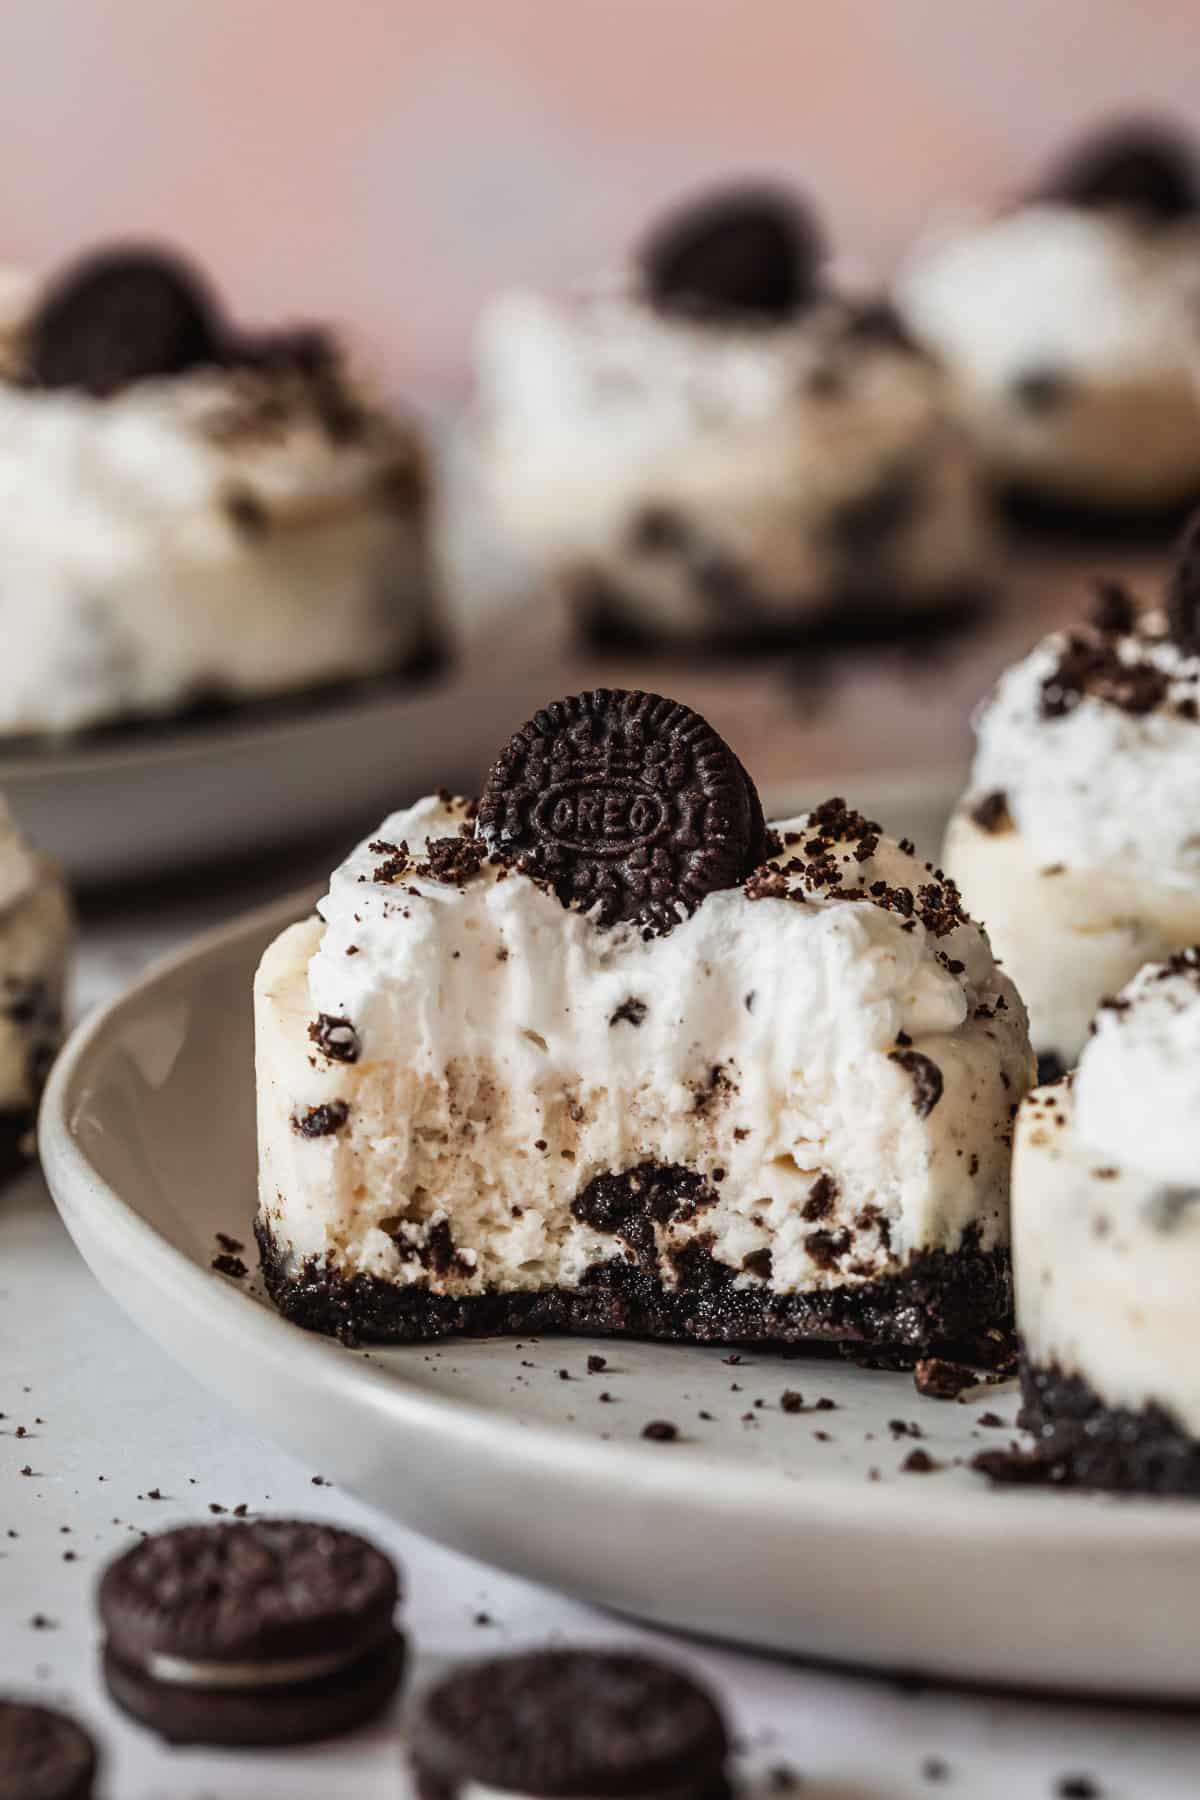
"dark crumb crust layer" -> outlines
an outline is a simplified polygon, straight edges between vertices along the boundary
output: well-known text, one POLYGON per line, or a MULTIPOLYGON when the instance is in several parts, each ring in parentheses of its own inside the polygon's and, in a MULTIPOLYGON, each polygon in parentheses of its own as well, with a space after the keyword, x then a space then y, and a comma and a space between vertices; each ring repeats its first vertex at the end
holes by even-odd
POLYGON ((1199 492, 1177 502, 1139 506, 1068 501, 1017 483, 1003 488, 998 498, 1005 518, 1011 525, 1034 536, 1159 546, 1170 542, 1187 521, 1200 498, 1199 492))
POLYGON ((931 1351, 990 1365, 1009 1351, 1013 1313, 1010 1257, 1006 1248, 982 1249, 973 1235, 955 1252, 936 1250, 915 1254, 903 1270, 882 1279, 780 1296, 763 1287, 733 1285, 732 1272, 714 1263, 707 1280, 672 1289, 617 1257, 592 1266, 578 1288, 462 1296, 441 1296, 418 1284, 401 1285, 361 1273, 349 1279, 315 1259, 292 1272, 261 1216, 255 1226, 266 1289, 284 1316, 304 1328, 352 1341, 415 1342, 455 1335, 490 1336, 550 1332, 711 1343, 864 1344, 907 1352, 931 1351))
POLYGON ((1037 1438, 1033 1455, 1046 1483, 1140 1493, 1200 1496, 1200 1441, 1188 1435, 1167 1410, 1152 1404, 1139 1411, 1110 1407, 1082 1377, 1066 1374, 1059 1366, 1037 1367, 1023 1357, 1021 1370, 1023 1405, 1019 1423, 1037 1438))
POLYGON ((955 583, 911 594, 884 607, 872 590, 832 589, 825 604, 814 612, 811 603, 797 608, 794 622, 780 622, 778 610, 756 605, 749 591, 716 608, 698 599, 694 623, 684 636, 660 632, 645 620, 645 607, 636 595, 590 571, 559 583, 585 642, 600 652, 647 655, 749 657, 791 650, 831 653, 898 647, 918 652, 973 629, 985 618, 995 599, 995 590, 982 581, 955 583))
POLYGON ((32 1157, 32 1137, 36 1122, 36 1108, 25 1110, 0 1110, 0 1182, 19 1173, 29 1165, 32 1157))

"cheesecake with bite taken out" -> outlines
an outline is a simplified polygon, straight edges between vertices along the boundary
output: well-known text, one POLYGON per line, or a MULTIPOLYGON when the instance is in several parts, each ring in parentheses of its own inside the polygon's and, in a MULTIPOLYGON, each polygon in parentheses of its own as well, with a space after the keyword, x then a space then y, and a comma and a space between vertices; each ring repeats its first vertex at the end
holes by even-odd
POLYGON ((751 781, 733 751, 692 711, 657 695, 602 690, 547 705, 501 751, 478 802, 434 795, 391 817, 336 870, 316 916, 290 927, 266 951, 255 984, 261 1194, 257 1230, 268 1288, 286 1316, 309 1328, 380 1340, 555 1329, 724 1342, 844 1341, 906 1356, 939 1346, 988 1357, 1009 1326, 1008 1183, 1012 1115, 1033 1074, 1024 1007, 949 880, 839 800, 768 828, 751 781))

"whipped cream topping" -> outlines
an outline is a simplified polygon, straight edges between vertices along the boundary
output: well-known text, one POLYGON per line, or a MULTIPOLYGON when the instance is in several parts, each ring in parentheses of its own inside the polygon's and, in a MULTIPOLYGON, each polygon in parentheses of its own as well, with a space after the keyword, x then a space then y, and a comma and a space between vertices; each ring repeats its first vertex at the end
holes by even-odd
POLYGON ((952 417, 947 380, 931 360, 882 331, 860 328, 862 313, 841 299, 819 299, 792 320, 769 327, 735 322, 705 323, 655 308, 629 277, 561 298, 517 290, 496 299, 484 314, 477 337, 477 426, 483 450, 483 480, 497 517, 520 550, 566 568, 603 567, 651 608, 660 625, 681 626, 697 604, 674 593, 672 556, 645 552, 639 525, 646 511, 677 513, 700 544, 734 559, 750 581, 755 606, 784 615, 820 599, 870 556, 886 556, 894 580, 908 587, 951 583, 977 571, 987 545, 973 460, 952 417), (883 544, 838 510, 884 486, 902 514, 883 544))
POLYGON ((646 939, 635 925, 603 929, 528 877, 482 858, 466 802, 430 797, 392 817, 335 872, 317 920, 295 925, 268 950, 256 981, 261 1195, 265 1226, 282 1255, 457 1293, 577 1286, 596 1264, 624 1254, 592 1184, 646 1167, 678 1171, 694 1198, 662 1226, 660 1279, 673 1280, 671 1259, 693 1240, 738 1277, 786 1293, 890 1274, 921 1249, 957 1249, 969 1231, 984 1250, 1006 1240, 1010 1118, 1032 1074, 1024 1007, 950 887, 915 855, 834 806, 778 826, 783 846, 743 886, 714 892, 666 934, 646 939))
MULTIPOLYGON (((1200 657, 1186 654, 1160 634, 1161 622, 1151 615, 1136 632, 1107 635, 1086 627, 1053 633, 1004 674, 974 720, 978 737, 966 810, 993 796, 1002 796, 1012 821, 1044 863, 1077 869, 1128 868, 1132 878, 1149 877, 1167 889, 1200 889, 1200 789, 1195 776, 1200 745, 1200 657)), ((986 896, 972 895, 973 902, 987 918, 986 896)))
MULTIPOLYGON (((657 1070, 665 1092, 686 1090, 699 1051, 754 1050, 742 1066, 743 1096, 756 1111, 787 1086, 801 1020, 782 1017, 778 964, 818 931, 823 953, 813 960, 806 1017, 820 1018, 838 1057, 851 1064, 871 1043, 893 1045, 897 1035, 952 1035, 969 1015, 969 983, 985 988, 994 968, 983 935, 964 918, 952 923, 939 958, 923 925, 877 905, 829 898, 797 872, 779 877, 780 892, 802 895, 804 903, 774 914, 768 932, 741 888, 717 891, 665 936, 647 940, 636 925, 600 930, 585 913, 565 908, 543 885, 488 861, 460 886, 421 871, 430 840, 458 839, 468 803, 430 797, 391 817, 338 868, 318 909, 327 927, 309 971, 313 1001, 321 1013, 353 1020, 367 1059, 380 1047, 407 1038, 420 1067, 436 1072, 459 1060, 502 1058, 516 1091, 545 1078, 548 1057, 567 1079, 589 1083, 598 1064, 636 1063, 657 1070), (608 1023, 631 996, 657 997, 636 1029, 621 1031, 608 1023), (407 846, 411 860, 394 876, 387 868, 398 846, 407 846), (962 980, 946 964, 961 957, 962 980)), ((846 881, 865 892, 874 884, 911 891, 932 881, 931 873, 891 842, 877 839, 873 851, 859 861, 846 849, 846 881)), ((780 871, 818 828, 810 817, 777 825, 785 846, 763 869, 780 871)), ((930 912, 940 926, 954 915, 930 912)))
POLYGON ((1073 1085, 1078 1139, 1099 1158, 1170 1185, 1195 1190, 1200 1184, 1200 952, 1186 950, 1166 963, 1144 968, 1116 999, 1103 1004, 1096 1018, 1094 1033, 1082 1053, 1073 1085))
POLYGON ((943 356, 964 379, 975 423, 985 447, 1009 472, 1037 471, 1083 490, 1092 482, 1150 500, 1159 489, 1185 493, 1200 471, 1200 405, 1194 388, 1200 359, 1200 232, 1192 222, 1152 227, 1121 214, 1043 201, 944 231, 917 249, 895 284, 897 302, 914 332, 943 356), (1107 438, 1095 436, 1102 416, 1115 428, 1107 438), (1136 431, 1136 451, 1128 433, 1115 429, 1122 419, 1136 431), (1101 394, 1108 394, 1103 415, 1092 409, 1101 394))

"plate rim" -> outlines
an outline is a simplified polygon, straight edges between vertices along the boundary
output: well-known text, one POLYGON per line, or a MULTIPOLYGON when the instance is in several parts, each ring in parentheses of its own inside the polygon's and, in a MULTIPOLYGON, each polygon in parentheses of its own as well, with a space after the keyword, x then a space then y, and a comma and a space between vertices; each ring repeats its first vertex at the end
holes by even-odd
MULTIPOLYGON (((451 1431, 533 1475, 551 1460, 556 1470, 599 1483, 632 1482, 645 1497, 721 1514, 785 1516, 798 1532, 835 1506, 843 1523, 857 1530, 889 1532, 913 1524, 913 1490, 836 1473, 802 1481, 775 1468, 739 1468, 721 1455, 675 1457, 640 1441, 606 1442, 564 1425, 527 1420, 513 1433, 513 1415, 458 1396, 430 1394, 406 1382, 395 1369, 385 1378, 338 1343, 288 1322, 274 1309, 211 1274, 162 1235, 92 1164, 79 1144, 71 1115, 78 1083, 108 1035, 166 984, 198 972, 207 961, 302 917, 323 890, 323 883, 244 913, 155 960, 137 980, 75 1027, 50 1076, 40 1111, 38 1137, 45 1177, 59 1214, 96 1279, 107 1285, 73 1229, 73 1215, 82 1197, 102 1214, 105 1239, 129 1248, 146 1279, 153 1279, 192 1315, 228 1320, 231 1329, 250 1337, 254 1353, 305 1367, 305 1377, 330 1398, 350 1384, 357 1401, 391 1429, 451 1431), (699 1460, 706 1471, 702 1485, 693 1480, 699 1460)), ((1196 1548, 1200 1540, 1200 1510, 1186 1501, 1023 1490, 999 1492, 980 1487, 921 1487, 921 1530, 981 1548, 1019 1532, 1025 1552, 1054 1554, 1066 1529, 1088 1551, 1127 1551, 1135 1534, 1158 1554, 1196 1548)), ((404 1346, 372 1346, 372 1357, 403 1352, 404 1346)), ((94 1217, 87 1235, 98 1235, 94 1217)), ((232 1404, 218 1385, 222 1404, 232 1404)))

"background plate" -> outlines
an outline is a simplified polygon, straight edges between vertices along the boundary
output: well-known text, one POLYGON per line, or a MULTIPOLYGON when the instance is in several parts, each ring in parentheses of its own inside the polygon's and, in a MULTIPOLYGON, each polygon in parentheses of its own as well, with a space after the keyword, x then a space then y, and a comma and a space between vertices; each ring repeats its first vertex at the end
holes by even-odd
POLYGON ((51 1078, 40 1133, 47 1179, 79 1250, 117 1301, 171 1354, 261 1429, 388 1513, 451 1546, 578 1595, 663 1623, 786 1650, 952 1678, 1184 1698, 1200 1697, 1200 1511, 1181 1505, 989 1489, 956 1460, 1008 1439, 1016 1403, 1011 1390, 990 1390, 962 1405, 919 1399, 907 1377, 857 1371, 833 1361, 749 1353, 739 1361, 712 1349, 557 1339, 350 1351, 285 1324, 252 1287, 211 1272, 217 1230, 248 1240, 254 1205, 254 1101, 249 996, 252 969, 270 937, 311 902, 308 895, 217 932, 155 972, 79 1029, 51 1078), (939 1473, 902 1472, 913 1441, 890 1430, 892 1419, 915 1423, 939 1473), (782 1412, 783 1389, 835 1400, 836 1411, 782 1412), (643 1442, 641 1427, 662 1417, 680 1426, 678 1443, 643 1442), (603 1374, 586 1373, 588 1352, 607 1355, 603 1374), (999 1410, 1009 1430, 981 1425, 987 1410, 999 1410))

